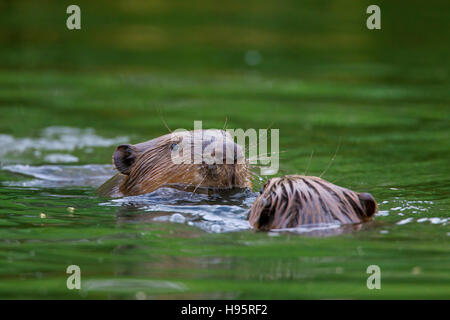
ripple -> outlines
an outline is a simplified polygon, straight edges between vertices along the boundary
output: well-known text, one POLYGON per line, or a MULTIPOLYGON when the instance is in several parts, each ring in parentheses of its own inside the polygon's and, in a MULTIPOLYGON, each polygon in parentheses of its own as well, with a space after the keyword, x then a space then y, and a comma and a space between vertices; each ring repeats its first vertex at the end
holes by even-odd
POLYGON ((184 284, 170 281, 157 280, 139 279, 110 279, 106 280, 90 280, 84 281, 82 286, 82 290, 87 291, 106 291, 110 292, 119 291, 119 292, 127 289, 132 290, 159 290, 168 291, 184 291, 188 288, 184 284))
POLYGON ((116 173, 112 165, 83 165, 79 166, 69 165, 51 165, 35 166, 18 164, 16 165, 9 165, 1 167, 1 169, 7 171, 27 176, 33 177, 34 179, 22 181, 3 181, 1 185, 10 186, 35 187, 48 188, 74 186, 98 186, 116 173))
MULTIPOLYGON (((237 192, 223 192, 212 195, 188 192, 170 188, 161 188, 151 193, 139 196, 126 197, 118 199, 113 199, 100 205, 138 208, 141 210, 150 214, 150 216, 142 216, 142 214, 138 214, 126 217, 132 221, 141 219, 164 222, 181 223, 197 227, 207 232, 214 233, 230 232, 251 229, 247 219, 247 213, 252 203, 256 198, 257 194, 248 190, 237 192), (162 215, 151 216, 152 213, 165 213, 162 215)), ((125 210, 124 216, 129 213, 125 210)))
MULTIPOLYGON (((41 151, 73 151, 77 149, 86 149, 86 151, 93 147, 107 147, 128 142, 128 137, 105 138, 96 134, 94 129, 90 128, 81 129, 81 128, 58 126, 44 128, 40 133, 40 137, 34 138, 27 137, 23 138, 19 138, 4 134, 0 134, 0 157, 8 157, 9 154, 15 156, 28 150, 34 150, 34 156, 41 157, 41 151)), ((54 156, 45 161, 51 162, 56 159, 54 156)), ((67 160, 68 155, 64 155, 67 157, 62 160, 67 160)))
MULTIPOLYGON (((149 222, 154 221, 183 224, 196 227, 210 233, 218 233, 239 231, 252 229, 247 219, 248 211, 258 195, 247 189, 227 191, 215 191, 199 188, 196 193, 185 191, 181 188, 161 188, 149 194, 111 199, 98 205, 118 207, 117 216, 119 222, 149 222)), ((18 181, 2 181, 1 184, 5 186, 13 186, 41 188, 87 187, 85 186, 97 187, 116 173, 112 165, 49 165, 37 166, 18 164, 4 166, 0 169, 29 177, 18 181)), ((380 218, 394 214, 405 217, 401 220, 396 222, 397 225, 404 225, 414 222, 435 225, 444 225, 448 224, 448 218, 428 217, 419 217, 427 212, 434 205, 433 201, 395 199, 391 200, 385 200, 379 204, 388 210, 381 210, 375 215, 380 218)), ((338 234, 346 230, 338 225, 323 225, 319 226, 304 226, 296 228, 273 230, 272 236, 279 233, 318 234, 338 234)))

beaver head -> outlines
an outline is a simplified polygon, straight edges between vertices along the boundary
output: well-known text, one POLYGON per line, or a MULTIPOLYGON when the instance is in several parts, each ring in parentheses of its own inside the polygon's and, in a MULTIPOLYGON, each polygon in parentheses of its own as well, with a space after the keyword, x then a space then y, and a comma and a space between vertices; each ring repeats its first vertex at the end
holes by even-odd
POLYGON ((371 220, 377 209, 377 203, 369 193, 359 193, 333 184, 320 178, 311 176, 289 175, 268 180, 264 185, 259 196, 252 205, 249 215, 249 222, 256 229, 265 230, 298 227, 302 225, 312 225, 326 223, 355 224, 371 220))
POLYGON ((98 189, 98 194, 105 196, 122 196, 137 195, 151 192, 163 186, 181 186, 185 189, 203 187, 226 189, 237 187, 242 188, 251 188, 250 174, 247 161, 242 147, 235 143, 231 135, 223 130, 210 130, 180 131, 165 135, 146 142, 133 145, 127 144, 117 146, 113 156, 113 164, 120 173, 108 181, 98 189))

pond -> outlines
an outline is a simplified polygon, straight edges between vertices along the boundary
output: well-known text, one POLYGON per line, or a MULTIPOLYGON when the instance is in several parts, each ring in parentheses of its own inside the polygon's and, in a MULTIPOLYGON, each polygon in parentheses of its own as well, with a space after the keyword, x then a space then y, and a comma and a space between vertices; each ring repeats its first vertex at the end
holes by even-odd
MULTIPOLYGON (((70 31, 65 27, 66 7, 57 0, 38 4, 14 0, 0 4, 0 299, 13 299, 361 299, 421 298, 448 299, 450 295, 450 147, 450 51, 448 1, 430 1, 425 8, 416 3, 403 4, 382 2, 382 30, 367 30, 365 25, 367 1, 271 1, 227 2, 218 7, 205 0, 188 3, 181 1, 94 1, 78 1, 82 14, 82 30, 70 31), (110 158, 117 144, 138 143, 169 133, 167 127, 192 129, 195 120, 202 120, 204 128, 280 129, 280 168, 277 175, 306 173, 322 177, 336 184, 373 195, 380 205, 374 221, 357 232, 338 233, 324 237, 308 232, 256 232, 250 229, 245 216, 256 195, 252 191, 209 196, 165 189, 146 195, 116 199, 97 197, 96 188, 115 173, 110 158), (68 290, 66 268, 72 264, 81 267, 81 290, 68 290), (381 290, 367 289, 368 266, 379 265, 381 272, 381 290)), ((255 192, 271 176, 252 181, 255 192)))

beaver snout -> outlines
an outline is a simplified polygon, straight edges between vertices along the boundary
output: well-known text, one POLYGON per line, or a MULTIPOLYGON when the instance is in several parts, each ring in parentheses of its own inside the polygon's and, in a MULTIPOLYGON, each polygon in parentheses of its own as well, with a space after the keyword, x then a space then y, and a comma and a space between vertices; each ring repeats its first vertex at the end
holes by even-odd
POLYGON ((245 159, 243 151, 241 147, 237 144, 232 141, 226 140, 223 142, 213 141, 202 145, 204 146, 203 151, 202 164, 210 165, 212 169, 216 169, 211 165, 230 164, 235 164, 242 163, 245 159))
POLYGON ((214 153, 210 156, 211 162, 209 162, 204 160, 203 159, 202 164, 207 166, 207 168, 212 170, 217 168, 217 165, 226 164, 237 164, 239 159, 238 155, 234 154, 235 155, 230 155, 230 157, 228 157, 225 155, 218 160, 220 161, 215 161, 218 159, 217 158, 214 153))
MULTIPOLYGON (((235 169, 238 165, 238 161, 243 153, 241 147, 233 142, 228 142, 218 145, 216 144, 214 149, 209 155, 206 147, 204 153, 202 163, 202 167, 204 168, 206 176, 213 178, 221 177, 219 176, 223 175, 227 179, 229 184, 234 184, 235 169)), ((208 147, 214 147, 211 143, 208 147)))

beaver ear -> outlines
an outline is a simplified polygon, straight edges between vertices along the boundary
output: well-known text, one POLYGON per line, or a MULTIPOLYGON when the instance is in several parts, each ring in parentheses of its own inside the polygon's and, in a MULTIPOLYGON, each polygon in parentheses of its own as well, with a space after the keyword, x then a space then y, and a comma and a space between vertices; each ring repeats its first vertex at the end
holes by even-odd
POLYGON ((273 212, 271 209, 271 201, 265 198, 261 198, 261 203, 262 207, 259 216, 257 217, 257 221, 256 225, 258 229, 263 230, 269 230, 271 229, 274 216, 273 217, 273 212))
POLYGON ((365 210, 365 212, 366 216, 370 218, 371 217, 374 215, 377 210, 377 204, 375 200, 371 194, 367 193, 359 193, 358 196, 365 210))
POLYGON ((113 161, 115 166, 117 170, 123 174, 128 175, 130 172, 131 167, 134 163, 136 159, 136 150, 134 146, 127 144, 123 144, 125 145, 119 145, 116 149, 113 156, 113 161))

